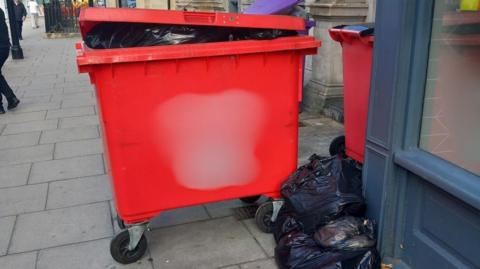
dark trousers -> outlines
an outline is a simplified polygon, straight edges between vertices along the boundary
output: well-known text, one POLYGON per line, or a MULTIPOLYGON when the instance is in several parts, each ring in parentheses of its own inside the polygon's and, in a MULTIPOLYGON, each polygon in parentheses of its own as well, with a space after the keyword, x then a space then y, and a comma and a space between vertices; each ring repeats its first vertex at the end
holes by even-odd
POLYGON ((18 19, 15 23, 17 24, 15 24, 16 26, 17 32, 19 39, 23 39, 22 34, 23 25, 23 21, 18 21, 18 19))
POLYGON ((12 90, 8 84, 1 71, 5 62, 8 58, 10 50, 9 48, 0 48, 0 99, 0 106, 2 102, 2 96, 3 94, 6 98, 8 102, 9 101, 16 97, 12 90))

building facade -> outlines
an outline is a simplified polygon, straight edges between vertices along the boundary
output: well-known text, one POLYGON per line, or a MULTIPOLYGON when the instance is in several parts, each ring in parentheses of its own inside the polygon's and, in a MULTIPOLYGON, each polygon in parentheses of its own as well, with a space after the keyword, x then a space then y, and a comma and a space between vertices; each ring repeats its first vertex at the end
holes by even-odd
POLYGON ((480 268, 480 161, 480 93, 478 72, 480 68, 480 0, 418 0, 377 1, 374 58, 363 178, 369 217, 377 220, 379 236, 379 246, 384 262, 395 268, 434 268, 439 269, 462 268, 480 268))

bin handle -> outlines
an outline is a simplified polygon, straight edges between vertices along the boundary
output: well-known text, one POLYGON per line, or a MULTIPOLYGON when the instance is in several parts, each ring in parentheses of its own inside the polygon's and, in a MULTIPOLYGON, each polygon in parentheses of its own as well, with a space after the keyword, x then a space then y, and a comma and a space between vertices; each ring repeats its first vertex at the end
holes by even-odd
POLYGON ((215 23, 216 19, 216 15, 215 13, 203 12, 184 12, 184 18, 185 22, 190 23, 200 23, 204 24, 209 23, 215 23))

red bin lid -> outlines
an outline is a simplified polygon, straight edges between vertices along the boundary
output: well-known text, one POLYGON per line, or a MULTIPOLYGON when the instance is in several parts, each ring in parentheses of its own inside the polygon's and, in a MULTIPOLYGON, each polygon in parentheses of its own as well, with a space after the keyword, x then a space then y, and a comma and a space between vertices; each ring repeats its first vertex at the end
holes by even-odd
POLYGON ((329 30, 330 37, 335 41, 340 42, 348 42, 354 40, 360 40, 366 44, 373 46, 374 38, 374 24, 362 24, 360 25, 341 25, 334 27, 329 30))
POLYGON ((303 19, 289 16, 269 15, 253 15, 230 13, 197 12, 164 10, 142 9, 105 8, 85 8, 80 11, 79 21, 82 37, 85 38, 86 34, 97 24, 105 22, 120 22, 143 23, 180 25, 190 25, 228 27, 269 29, 290 30, 300 31, 305 29, 305 23, 303 19))

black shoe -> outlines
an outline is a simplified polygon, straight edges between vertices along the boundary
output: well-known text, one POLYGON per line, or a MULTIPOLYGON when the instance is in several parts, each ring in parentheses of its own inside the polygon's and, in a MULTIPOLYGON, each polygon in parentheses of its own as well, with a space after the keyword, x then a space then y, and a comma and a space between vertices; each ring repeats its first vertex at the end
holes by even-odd
POLYGON ((2 105, 0 105, 0 114, 5 114, 5 111, 2 105))
POLYGON ((20 100, 19 100, 16 97, 12 98, 12 99, 8 101, 8 105, 7 109, 10 110, 16 108, 20 102, 20 100))

